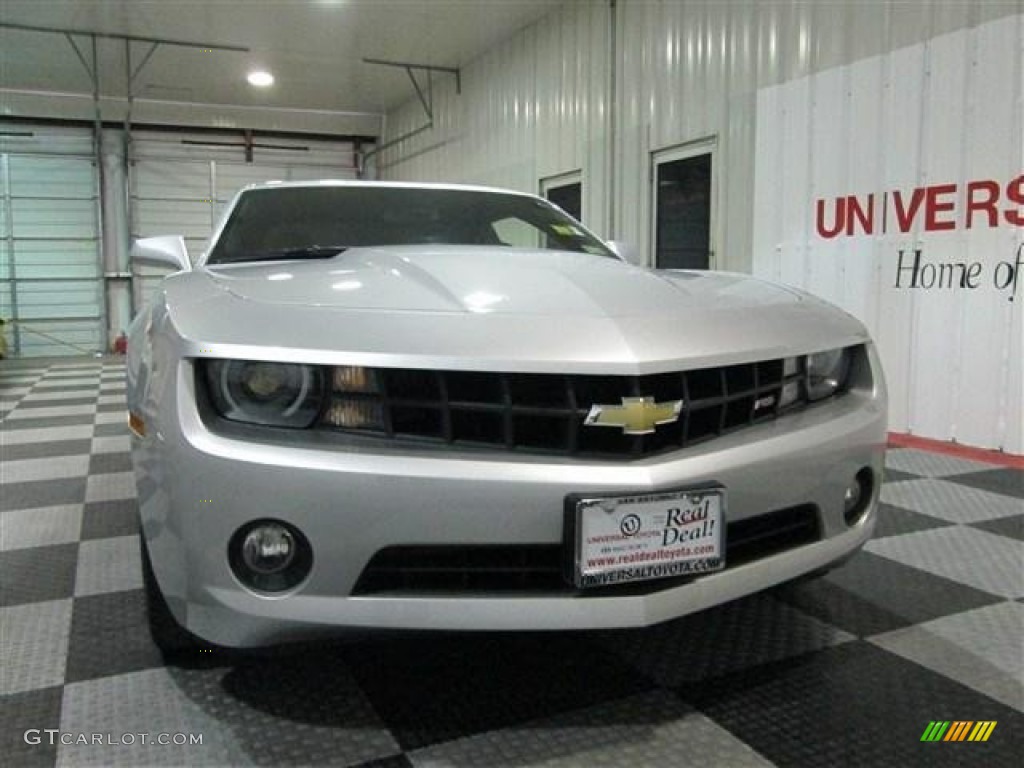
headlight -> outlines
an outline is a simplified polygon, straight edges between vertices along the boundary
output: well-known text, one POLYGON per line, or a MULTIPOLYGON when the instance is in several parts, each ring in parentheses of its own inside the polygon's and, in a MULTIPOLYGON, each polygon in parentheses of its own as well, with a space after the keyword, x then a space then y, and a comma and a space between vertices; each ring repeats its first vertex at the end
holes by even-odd
POLYGON ((809 400, 814 401, 829 397, 841 389, 846 383, 850 368, 850 353, 848 349, 833 349, 806 356, 806 378, 807 396, 809 400))
POLYGON ((274 426, 307 427, 315 420, 322 404, 324 385, 322 371, 315 366, 256 361, 226 360, 212 360, 205 365, 206 380, 213 403, 219 413, 225 418, 236 421, 274 426))

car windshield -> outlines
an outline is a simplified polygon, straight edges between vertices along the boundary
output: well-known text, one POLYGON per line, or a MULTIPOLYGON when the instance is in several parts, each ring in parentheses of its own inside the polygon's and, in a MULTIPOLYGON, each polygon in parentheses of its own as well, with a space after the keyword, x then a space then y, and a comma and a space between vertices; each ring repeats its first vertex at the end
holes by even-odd
POLYGON ((581 252, 614 258, 613 254, 574 220, 544 200, 522 195, 455 189, 382 186, 332 186, 263 188, 245 192, 235 207, 207 261, 210 265, 281 258, 327 258, 351 247, 432 244, 505 246, 581 252))

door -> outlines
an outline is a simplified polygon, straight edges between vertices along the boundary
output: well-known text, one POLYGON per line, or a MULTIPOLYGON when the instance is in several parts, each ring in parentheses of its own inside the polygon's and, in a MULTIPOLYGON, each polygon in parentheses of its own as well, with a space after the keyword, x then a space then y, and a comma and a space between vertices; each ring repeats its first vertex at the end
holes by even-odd
POLYGON ((569 173, 547 178, 541 180, 541 196, 553 203, 578 221, 582 222, 582 176, 580 170, 569 173))
POLYGON ((663 269, 709 269, 714 267, 713 223, 715 219, 714 202, 714 141, 709 140, 655 153, 653 157, 653 182, 654 218, 653 235, 656 267, 663 269))
POLYGON ((10 357, 64 356, 90 354, 103 350, 105 333, 103 283, 100 255, 97 183, 92 130, 85 128, 0 123, 0 310, 10 357))

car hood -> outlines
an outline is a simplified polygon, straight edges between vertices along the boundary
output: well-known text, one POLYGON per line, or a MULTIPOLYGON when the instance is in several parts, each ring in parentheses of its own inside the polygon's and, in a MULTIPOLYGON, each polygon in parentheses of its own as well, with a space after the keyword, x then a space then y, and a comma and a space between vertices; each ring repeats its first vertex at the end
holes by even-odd
POLYGON ((314 363, 477 370, 643 373, 782 357, 868 341, 866 330, 853 317, 804 293, 741 275, 715 272, 668 272, 645 269, 603 256, 507 248, 442 247, 355 248, 329 259, 218 266, 175 275, 164 282, 160 300, 186 356, 240 357, 314 363))
POLYGON ((509 248, 457 246, 432 247, 354 248, 331 259, 231 265, 211 268, 207 273, 222 289, 239 298, 274 305, 295 305, 395 312, 505 314, 581 317, 626 317, 674 310, 682 300, 693 306, 725 308, 795 301, 794 295, 779 287, 715 273, 661 273, 632 266, 616 259, 586 254, 509 248))

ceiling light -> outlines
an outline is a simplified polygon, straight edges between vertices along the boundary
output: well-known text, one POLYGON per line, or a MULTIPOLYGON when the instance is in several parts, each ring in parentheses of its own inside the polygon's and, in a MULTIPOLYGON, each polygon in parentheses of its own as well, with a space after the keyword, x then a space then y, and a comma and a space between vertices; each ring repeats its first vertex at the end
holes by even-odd
POLYGON ((274 78, 272 74, 264 70, 255 70, 248 73, 247 80, 252 86, 259 87, 268 87, 274 84, 274 78))

